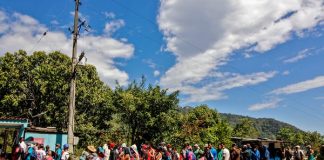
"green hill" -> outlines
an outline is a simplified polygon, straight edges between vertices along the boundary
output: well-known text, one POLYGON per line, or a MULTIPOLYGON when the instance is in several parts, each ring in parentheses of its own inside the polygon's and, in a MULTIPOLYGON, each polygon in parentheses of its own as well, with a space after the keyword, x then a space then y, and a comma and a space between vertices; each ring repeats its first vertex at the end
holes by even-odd
POLYGON ((231 114, 225 113, 221 113, 222 118, 229 122, 232 126, 234 126, 241 121, 240 120, 240 119, 245 118, 252 120, 255 125, 255 126, 260 133, 262 138, 268 138, 275 139, 275 135, 278 133, 281 128, 283 128, 287 127, 292 128, 297 131, 301 131, 301 130, 294 126, 290 124, 276 120, 272 118, 254 118, 246 116, 231 114))
MULTIPOLYGON (((302 131, 296 127, 290 124, 276 120, 272 118, 254 118, 252 117, 239 115, 226 113, 220 113, 221 116, 223 120, 227 121, 228 123, 234 127, 236 124, 240 123, 240 120, 244 118, 246 118, 250 120, 254 123, 256 128, 259 132, 262 135, 259 135, 263 138, 275 139, 276 138, 275 135, 279 132, 281 128, 291 128, 297 132, 302 131)), ((186 106, 184 107, 179 107, 179 110, 184 113, 188 113, 189 111, 193 109, 194 108, 190 106, 186 106)))

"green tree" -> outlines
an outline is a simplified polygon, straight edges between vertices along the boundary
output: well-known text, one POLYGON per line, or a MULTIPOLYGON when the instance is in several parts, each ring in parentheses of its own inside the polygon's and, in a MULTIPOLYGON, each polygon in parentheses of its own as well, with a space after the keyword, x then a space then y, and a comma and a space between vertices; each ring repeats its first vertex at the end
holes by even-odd
POLYGON ((258 138, 260 135, 259 131, 255 128, 255 124, 250 119, 244 118, 240 120, 240 123, 236 124, 233 131, 233 136, 247 138, 258 138))
POLYGON ((178 104, 178 91, 170 93, 165 89, 161 89, 159 86, 155 86, 149 85, 147 88, 145 85, 145 80, 143 77, 140 83, 134 81, 125 88, 119 86, 115 89, 114 104, 118 110, 117 111, 122 118, 122 122, 128 126, 127 135, 127 142, 139 144, 146 141, 157 141, 163 139, 163 133, 166 133, 173 129, 170 123, 174 122, 170 116, 176 109, 178 104))
POLYGON ((202 144, 209 143, 217 144, 222 142, 230 144, 230 136, 232 130, 228 123, 227 123, 220 118, 220 116, 216 110, 212 109, 205 105, 201 105, 194 108, 187 113, 184 113, 182 120, 182 124, 179 128, 180 133, 177 138, 181 139, 182 143, 186 142, 202 144))
MULTIPOLYGON (((54 52, 47 54, 44 52, 35 52, 31 55, 27 55, 25 51, 18 51, 13 54, 7 53, 2 57, 0 57, 0 116, 15 116, 29 118, 33 125, 41 127, 53 126, 60 130, 66 130, 67 124, 67 117, 69 88, 69 84, 71 76, 71 59, 67 56, 59 52, 54 52)), ((89 65, 77 66, 77 70, 76 115, 76 132, 80 133, 82 143, 89 140, 90 134, 97 133, 101 130, 107 129, 108 125, 107 122, 111 119, 111 115, 115 110, 112 104, 112 90, 102 82, 99 77, 94 66, 89 65)))

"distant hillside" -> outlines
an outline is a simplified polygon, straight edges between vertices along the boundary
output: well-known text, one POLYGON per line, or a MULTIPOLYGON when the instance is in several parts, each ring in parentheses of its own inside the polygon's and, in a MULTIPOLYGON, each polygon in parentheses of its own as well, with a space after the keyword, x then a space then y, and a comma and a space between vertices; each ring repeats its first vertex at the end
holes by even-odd
POLYGON ((224 113, 221 113, 222 118, 228 121, 231 125, 235 126, 236 124, 240 122, 240 119, 245 118, 247 118, 253 121, 255 125, 255 126, 261 134, 261 137, 265 138, 269 138, 274 139, 276 134, 278 133, 281 128, 287 127, 295 129, 297 131, 301 131, 301 130, 294 126, 287 123, 276 120, 272 118, 254 118, 246 116, 237 115, 224 113))
MULTIPOLYGON (((245 116, 232 114, 224 113, 220 113, 221 117, 234 127, 236 124, 240 123, 240 119, 245 118, 247 118, 253 121, 255 125, 255 126, 260 133, 262 138, 266 138, 275 139, 275 136, 280 130, 282 128, 288 127, 293 129, 297 131, 295 132, 301 131, 303 131, 294 126, 290 124, 276 120, 272 118, 256 118, 245 116)), ((193 107, 187 106, 183 107, 180 107, 179 110, 184 113, 188 113, 189 111, 193 109, 193 107)))

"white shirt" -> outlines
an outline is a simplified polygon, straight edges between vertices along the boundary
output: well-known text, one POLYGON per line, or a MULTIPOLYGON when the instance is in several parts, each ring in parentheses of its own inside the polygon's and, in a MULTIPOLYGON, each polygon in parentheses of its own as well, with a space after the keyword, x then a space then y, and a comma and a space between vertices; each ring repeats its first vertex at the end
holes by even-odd
POLYGON ((68 160, 69 159, 69 155, 68 151, 64 151, 62 155, 61 160, 68 160))
POLYGON ((226 148, 223 149, 223 154, 224 160, 229 160, 230 158, 230 153, 228 149, 226 148))
POLYGON ((27 146, 25 142, 23 140, 20 144, 19 142, 20 147, 23 149, 24 153, 27 153, 27 146))
POLYGON ((103 147, 104 151, 104 160, 109 160, 110 153, 111 151, 106 143, 103 147))
POLYGON ((37 159, 40 160, 41 160, 45 159, 46 155, 46 152, 45 151, 41 149, 42 150, 36 150, 37 155, 37 159))

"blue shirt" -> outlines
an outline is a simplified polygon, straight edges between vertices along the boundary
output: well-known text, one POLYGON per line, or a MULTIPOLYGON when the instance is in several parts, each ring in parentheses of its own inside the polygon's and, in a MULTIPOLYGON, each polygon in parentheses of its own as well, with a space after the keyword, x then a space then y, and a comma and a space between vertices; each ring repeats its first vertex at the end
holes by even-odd
POLYGON ((261 157, 260 154, 259 150, 255 149, 257 150, 254 150, 253 154, 252 152, 252 160, 260 160, 261 157))
POLYGON ((60 148, 59 147, 56 151, 56 155, 55 160, 61 160, 62 153, 62 149, 60 148))
POLYGON ((217 152, 215 148, 213 146, 210 151, 214 158, 214 160, 217 160, 217 152))

